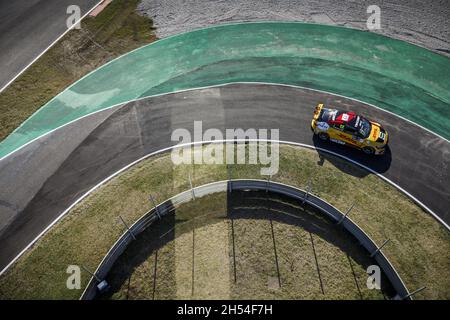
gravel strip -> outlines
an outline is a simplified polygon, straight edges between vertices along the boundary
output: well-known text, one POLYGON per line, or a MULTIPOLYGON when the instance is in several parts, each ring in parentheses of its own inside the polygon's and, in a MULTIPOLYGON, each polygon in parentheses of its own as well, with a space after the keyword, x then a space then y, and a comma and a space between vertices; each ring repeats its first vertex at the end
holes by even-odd
POLYGON ((152 18, 157 29, 157 36, 161 38, 203 27, 219 24, 247 21, 298 21, 331 24, 367 30, 366 21, 370 15, 367 11, 368 6, 374 4, 379 6, 381 10, 381 29, 375 32, 425 47, 450 57, 450 0, 432 0, 424 2, 423 0, 363 0, 308 0, 304 1, 294 0, 142 0, 138 7, 139 13, 152 18))

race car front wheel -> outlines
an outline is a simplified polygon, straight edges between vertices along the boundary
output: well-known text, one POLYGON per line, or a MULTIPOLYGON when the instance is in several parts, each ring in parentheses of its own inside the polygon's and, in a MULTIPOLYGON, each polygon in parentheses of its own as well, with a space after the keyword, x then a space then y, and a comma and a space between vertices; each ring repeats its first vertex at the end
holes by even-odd
POLYGON ((362 149, 365 154, 371 155, 375 153, 375 150, 373 148, 369 147, 365 147, 362 149))
POLYGON ((325 141, 329 139, 329 135, 326 133, 322 132, 321 131, 318 135, 321 140, 325 141))

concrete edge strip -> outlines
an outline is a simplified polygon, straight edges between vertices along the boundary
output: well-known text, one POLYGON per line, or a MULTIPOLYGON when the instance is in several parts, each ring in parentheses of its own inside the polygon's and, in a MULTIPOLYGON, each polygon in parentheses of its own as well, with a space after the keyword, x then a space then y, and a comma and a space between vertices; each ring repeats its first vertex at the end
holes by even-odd
POLYGON ((89 190, 80 197, 71 205, 65 210, 52 222, 36 237, 4 268, 0 271, 0 276, 4 274, 9 268, 54 225, 60 220, 73 208, 84 199, 97 189, 110 180, 131 167, 148 158, 176 148, 206 144, 217 143, 226 143, 239 142, 243 143, 248 142, 256 142, 263 141, 271 143, 277 143, 302 147, 327 153, 348 161, 366 170, 382 179, 396 188, 407 196, 431 215, 449 231, 450 231, 450 226, 445 223, 441 218, 430 209, 411 194, 387 178, 368 167, 352 159, 332 151, 323 148, 301 143, 287 141, 266 139, 243 139, 227 140, 223 140, 201 141, 182 144, 168 147, 152 152, 132 162, 103 180, 89 190))
MULTIPOLYGON (((374 257, 381 267, 397 293, 398 298, 406 297, 410 294, 400 275, 390 261, 367 233, 352 220, 335 207, 319 197, 314 195, 299 188, 283 183, 263 180, 259 179, 233 179, 218 181, 198 186, 180 193, 162 202, 139 218, 120 236, 100 262, 95 270, 94 275, 100 279, 104 279, 120 255, 125 251, 129 244, 133 239, 129 232, 136 236, 149 227, 161 215, 165 215, 171 212, 168 203, 174 203, 174 206, 189 202, 195 199, 193 194, 199 197, 229 190, 266 190, 295 199, 306 202, 320 211, 325 214, 336 223, 342 220, 342 224, 346 230, 356 238, 363 246, 370 255, 374 252, 378 253, 374 257), (198 194, 199 190, 203 193, 198 194)), ((96 281, 92 275, 79 300, 92 300, 96 295, 96 281)))
POLYGON ((447 142, 450 143, 450 140, 443 137, 427 128, 408 119, 402 116, 382 108, 355 98, 348 97, 343 95, 332 93, 327 91, 300 86, 287 84, 266 82, 236 82, 227 82, 219 84, 207 86, 178 90, 170 92, 141 97, 129 100, 104 108, 82 116, 76 119, 70 121, 43 134, 33 139, 14 150, 1 157, 0 162, 28 145, 60 129, 87 117, 106 110, 112 109, 112 108, 125 105, 129 103, 141 101, 146 99, 192 91, 214 88, 237 84, 260 85, 266 85, 286 87, 312 91, 339 97, 358 102, 372 107, 392 115, 410 123, 447 142))
POLYGON ((2 92, 10 85, 21 75, 33 64, 52 47, 58 42, 70 31, 87 16, 97 7, 104 1, 100 0, 90 9, 78 20, 69 28, 68 28, 55 40, 39 54, 27 65, 20 71, 8 82, 0 89, 0 93, 2 92))

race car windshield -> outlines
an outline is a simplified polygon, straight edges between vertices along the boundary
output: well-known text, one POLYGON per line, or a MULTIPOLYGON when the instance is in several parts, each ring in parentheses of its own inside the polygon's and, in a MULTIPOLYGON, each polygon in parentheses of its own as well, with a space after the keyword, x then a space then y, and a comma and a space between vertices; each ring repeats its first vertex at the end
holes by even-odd
POLYGON ((356 122, 357 124, 357 128, 359 133, 362 137, 367 138, 370 134, 371 129, 371 125, 369 121, 362 117, 358 117, 359 119, 358 118, 356 122))

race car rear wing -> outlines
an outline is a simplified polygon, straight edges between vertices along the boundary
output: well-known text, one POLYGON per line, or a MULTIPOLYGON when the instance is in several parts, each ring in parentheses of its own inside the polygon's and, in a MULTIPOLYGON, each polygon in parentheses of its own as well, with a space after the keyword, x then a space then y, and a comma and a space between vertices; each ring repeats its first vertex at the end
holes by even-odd
POLYGON ((321 104, 318 104, 316 108, 315 108, 313 120, 315 125, 316 123, 317 125, 317 121, 319 121, 321 116, 322 116, 324 104, 320 103, 321 104))

